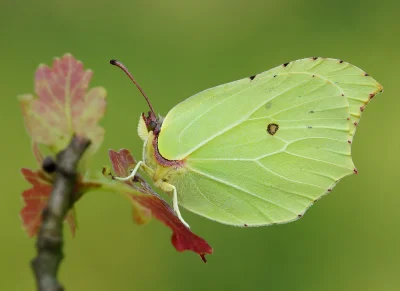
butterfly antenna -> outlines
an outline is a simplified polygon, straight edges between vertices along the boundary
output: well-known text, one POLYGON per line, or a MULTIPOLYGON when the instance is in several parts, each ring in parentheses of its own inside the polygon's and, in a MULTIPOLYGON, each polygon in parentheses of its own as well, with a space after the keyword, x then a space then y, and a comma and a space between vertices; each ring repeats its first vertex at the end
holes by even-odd
POLYGON ((155 112, 145 92, 144 91, 136 81, 132 75, 124 65, 119 61, 112 59, 111 61, 110 59, 110 64, 111 64, 118 67, 123 71, 125 72, 125 73, 132 81, 136 86, 141 93, 145 99, 150 109, 154 115, 155 116, 156 116, 155 112))

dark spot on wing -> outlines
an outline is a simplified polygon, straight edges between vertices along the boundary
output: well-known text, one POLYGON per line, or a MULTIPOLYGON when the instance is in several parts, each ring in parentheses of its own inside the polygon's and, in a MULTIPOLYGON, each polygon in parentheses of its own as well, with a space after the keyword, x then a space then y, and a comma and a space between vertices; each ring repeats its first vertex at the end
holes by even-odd
POLYGON ((315 112, 312 110, 308 112, 311 114, 313 114, 315 112))
POLYGON ((250 79, 251 80, 252 80, 257 76, 255 75, 249 77, 250 79))
POLYGON ((303 215, 302 214, 298 214, 298 218, 301 218, 303 215))
POLYGON ((369 76, 369 74, 365 72, 364 75, 365 76, 369 76))
POLYGON ((312 75, 312 77, 315 77, 315 75, 312 75))
POLYGON ((375 93, 371 93, 370 95, 369 93, 369 98, 372 99, 375 95, 375 93))
POLYGON ((341 94, 341 96, 344 96, 344 94, 341 94))
POLYGON ((286 63, 285 63, 281 66, 286 67, 287 67, 289 63, 290 62, 286 63))
POLYGON ((343 60, 339 60, 339 63, 343 63, 343 60))
POLYGON ((276 75, 273 76, 274 78, 278 76, 276 75))
POLYGON ((312 129, 312 126, 307 126, 308 129, 312 129))
POLYGON ((313 60, 317 60, 319 58, 317 57, 312 57, 313 60))
POLYGON ((269 125, 268 123, 267 131, 270 135, 274 135, 278 130, 279 129, 279 125, 274 123, 270 123, 269 125))

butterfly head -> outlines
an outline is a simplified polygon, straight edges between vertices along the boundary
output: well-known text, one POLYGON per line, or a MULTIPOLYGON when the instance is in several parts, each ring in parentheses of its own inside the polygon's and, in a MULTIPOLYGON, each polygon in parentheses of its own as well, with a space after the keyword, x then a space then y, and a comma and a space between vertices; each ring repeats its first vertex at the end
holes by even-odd
POLYGON ((146 126, 146 128, 149 133, 151 131, 155 134, 153 135, 158 135, 160 131, 162 123, 162 118, 161 116, 157 117, 152 111, 149 111, 146 117, 144 113, 142 113, 142 116, 141 116, 146 126))

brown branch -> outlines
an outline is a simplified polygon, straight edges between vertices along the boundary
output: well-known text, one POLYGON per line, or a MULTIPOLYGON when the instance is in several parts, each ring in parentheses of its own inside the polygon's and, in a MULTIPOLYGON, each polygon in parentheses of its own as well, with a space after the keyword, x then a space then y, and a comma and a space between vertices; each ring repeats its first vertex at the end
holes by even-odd
POLYGON ((46 159, 43 163, 43 168, 47 171, 55 170, 55 178, 48 204, 42 215, 42 223, 39 232, 36 245, 37 249, 37 256, 31 262, 36 278, 37 286, 37 290, 42 291, 62 291, 64 289, 58 281, 57 276, 59 265, 63 257, 62 247, 63 243, 63 223, 66 215, 72 206, 74 201, 72 199, 77 177, 77 166, 80 159, 87 148, 90 144, 90 141, 82 137, 74 136, 68 146, 56 156, 56 162, 46 159))

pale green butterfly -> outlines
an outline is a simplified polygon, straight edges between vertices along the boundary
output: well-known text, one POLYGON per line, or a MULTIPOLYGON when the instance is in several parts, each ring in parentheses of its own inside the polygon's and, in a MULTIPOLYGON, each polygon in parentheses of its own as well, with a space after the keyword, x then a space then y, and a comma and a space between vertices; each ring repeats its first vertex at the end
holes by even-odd
POLYGON ((238 226, 258 226, 289 222, 300 218, 313 203, 333 188, 341 178, 356 172, 351 155, 351 145, 361 114, 371 98, 383 91, 383 87, 361 69, 340 60, 314 57, 286 63, 263 73, 203 91, 178 104, 163 118, 157 117, 146 95, 128 71, 120 62, 112 59, 111 63, 123 69, 136 85, 147 101, 151 110, 147 116, 141 114, 138 129, 139 136, 144 140, 143 160, 137 164, 131 175, 120 180, 132 179, 139 169, 150 175, 158 188, 172 195, 173 208, 179 218, 186 225, 180 214, 178 204, 195 213, 222 223, 238 226))

